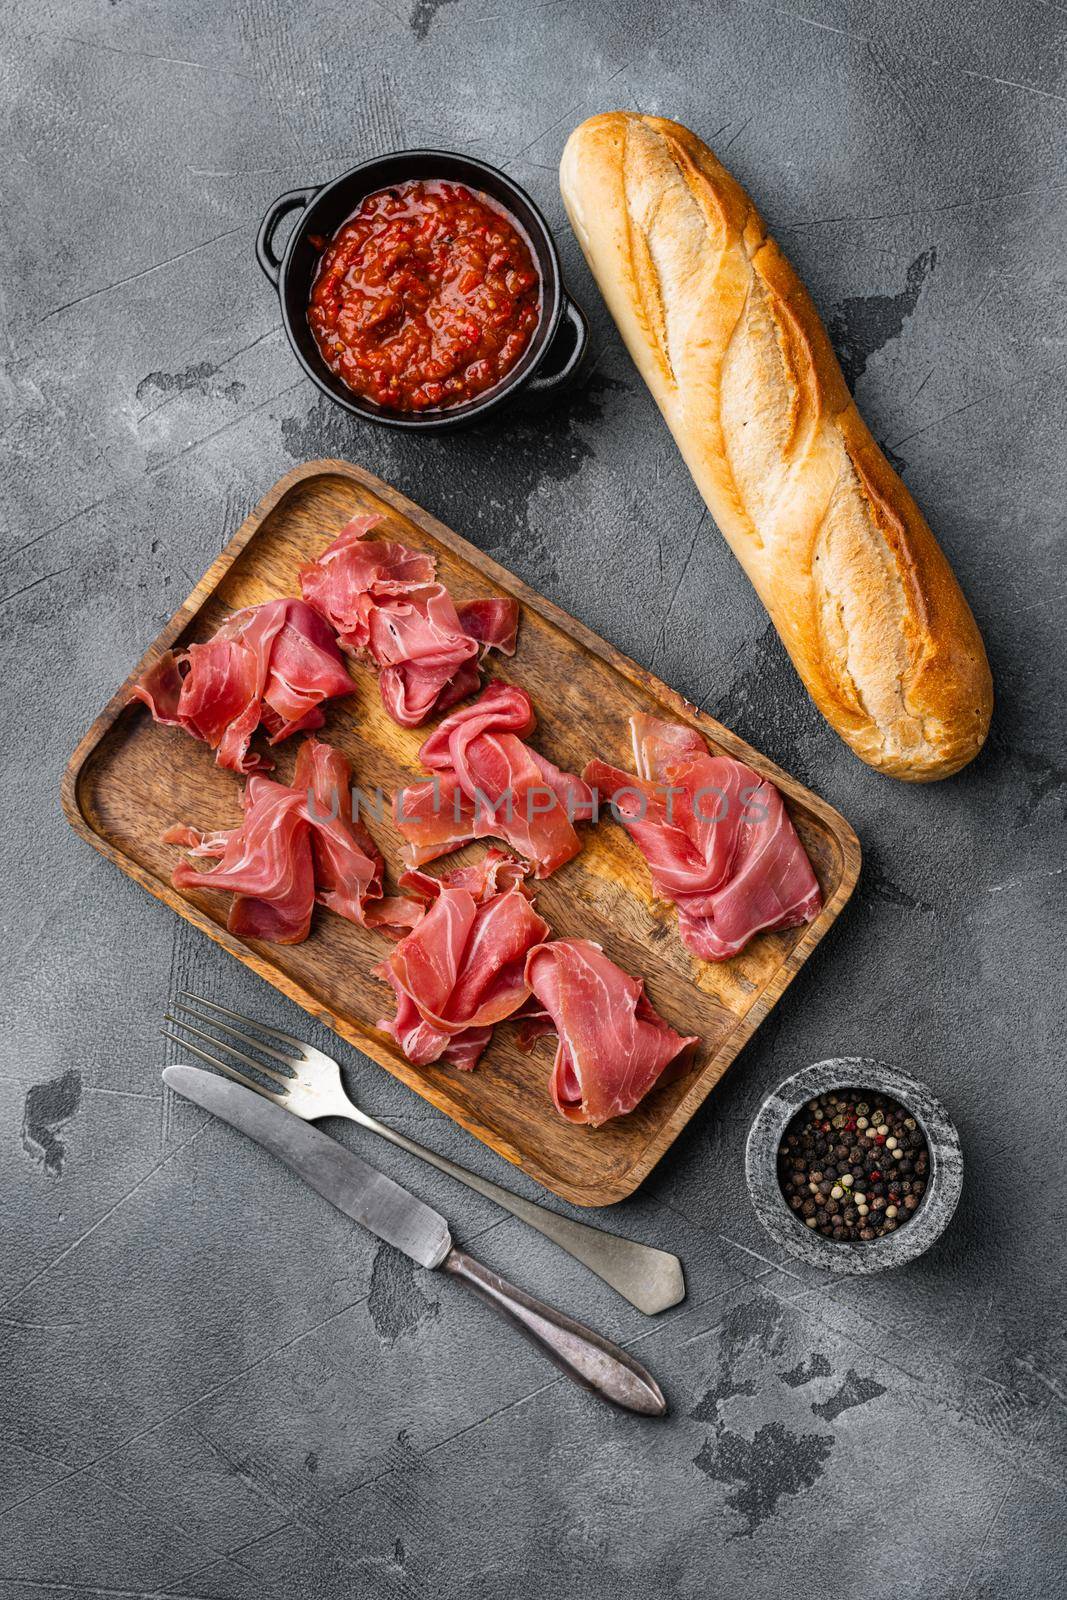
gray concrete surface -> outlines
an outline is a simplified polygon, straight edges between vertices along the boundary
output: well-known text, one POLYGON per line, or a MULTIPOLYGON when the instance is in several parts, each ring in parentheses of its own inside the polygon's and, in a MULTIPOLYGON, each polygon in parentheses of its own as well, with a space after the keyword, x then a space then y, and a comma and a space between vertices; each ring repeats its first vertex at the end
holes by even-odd
MULTIPOLYGON (((928 0, 504 5, 500 0, 159 0, 4 0, 0 56, 3 342, 0 394, 3 979, 0 1000, 0 1596, 161 1596, 329 1600, 336 1596, 737 1600, 1000 1600, 1064 1593, 1063 831, 1064 8, 1047 0, 928 0), (658 1426, 605 1412, 447 1284, 419 1278, 234 1136, 159 1093, 157 1023, 169 993, 183 983, 302 1028, 298 1014, 78 841, 58 813, 57 781, 75 740, 262 491, 297 460, 333 452, 380 473, 822 791, 862 836, 867 868, 851 909, 643 1192, 605 1219, 686 1258, 688 1301, 651 1323, 518 1225, 397 1153, 373 1157, 443 1207, 486 1259, 638 1350, 671 1395, 672 1417, 658 1426), (989 749, 960 779, 932 789, 904 788, 861 768, 813 712, 620 347, 564 222, 554 172, 565 134, 581 117, 614 104, 668 113, 701 130, 751 188, 824 309, 864 410, 944 541, 987 636, 999 698, 989 749), (421 143, 467 150, 501 164, 535 194, 556 227, 570 282, 593 318, 597 362, 583 390, 543 423, 515 418, 466 437, 416 442, 354 424, 327 407, 295 367, 251 245, 268 201, 380 150, 421 143), (743 1136, 766 1089, 807 1060, 854 1053, 896 1059, 930 1082, 958 1121, 969 1165, 960 1214, 939 1246, 900 1274, 844 1282, 787 1262, 761 1232, 744 1193, 743 1136)), ((343 1056, 367 1106, 493 1176, 523 1182, 370 1064, 343 1056)))

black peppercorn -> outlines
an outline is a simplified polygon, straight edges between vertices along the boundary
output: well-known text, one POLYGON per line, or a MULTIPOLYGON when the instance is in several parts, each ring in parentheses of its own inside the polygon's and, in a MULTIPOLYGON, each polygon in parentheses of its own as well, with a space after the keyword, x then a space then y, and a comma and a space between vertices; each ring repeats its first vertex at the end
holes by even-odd
POLYGON ((928 1173, 929 1158, 925 1137, 917 1121, 897 1102, 860 1090, 843 1089, 813 1099, 797 1114, 780 1140, 778 1155, 779 1181, 790 1207, 809 1228, 837 1241, 855 1243, 881 1238, 907 1222, 920 1205, 928 1173))

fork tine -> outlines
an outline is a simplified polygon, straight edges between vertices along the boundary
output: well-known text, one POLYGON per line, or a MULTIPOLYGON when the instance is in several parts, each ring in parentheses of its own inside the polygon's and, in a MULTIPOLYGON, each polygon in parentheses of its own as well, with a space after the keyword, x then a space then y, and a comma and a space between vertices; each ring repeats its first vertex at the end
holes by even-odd
POLYGON ((220 1014, 259 1030, 265 1034, 293 1046, 297 1050, 304 1051, 307 1047, 305 1042, 285 1031, 225 1007, 187 990, 180 990, 178 993, 220 1014))
POLYGON ((191 1043, 166 1029, 160 1029, 161 1034, 201 1060, 217 1068, 239 1084, 278 1104, 284 1104, 285 1097, 284 1093, 276 1093, 269 1090, 218 1058, 212 1056, 191 1043))
POLYGON ((203 1040, 228 1053, 287 1089, 292 1080, 233 1045, 219 1039, 166 1012, 163 1019, 203 1040))
MULTIPOLYGON (((258 1050, 289 1067, 294 1068, 303 1062, 303 1057, 296 1060, 290 1055, 276 1049, 271 1045, 220 1020, 204 1017, 191 1006, 181 1001, 171 1001, 175 1009, 187 1011, 199 1021, 211 1021, 212 1027, 258 1050)), ((188 1026, 182 1022, 178 1022, 178 1026, 188 1026)))

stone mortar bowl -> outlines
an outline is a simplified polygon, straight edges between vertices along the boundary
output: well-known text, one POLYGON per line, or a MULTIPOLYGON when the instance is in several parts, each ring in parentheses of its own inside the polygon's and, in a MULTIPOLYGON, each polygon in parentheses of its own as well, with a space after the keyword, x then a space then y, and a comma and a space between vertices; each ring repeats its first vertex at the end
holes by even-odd
POLYGON ((869 1275, 916 1259, 942 1234, 956 1209, 962 1185, 963 1165, 959 1137, 945 1110, 926 1085, 894 1067, 871 1058, 847 1057, 820 1061, 791 1076, 766 1098, 753 1123, 746 1145, 746 1179, 757 1216, 774 1239, 796 1258, 840 1274, 869 1275), (887 1236, 867 1242, 836 1242, 805 1226, 787 1204, 778 1179, 778 1149, 789 1123, 809 1100, 829 1091, 852 1087, 879 1091, 902 1103, 915 1118, 925 1136, 929 1151, 929 1175, 922 1202, 908 1222, 887 1236))

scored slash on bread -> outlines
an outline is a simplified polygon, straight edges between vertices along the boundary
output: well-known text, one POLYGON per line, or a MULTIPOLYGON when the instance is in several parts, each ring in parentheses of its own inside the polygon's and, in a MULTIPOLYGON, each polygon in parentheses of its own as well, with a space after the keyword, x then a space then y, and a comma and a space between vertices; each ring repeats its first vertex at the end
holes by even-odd
POLYGON ((771 237, 749 196, 693 133, 665 119, 613 111, 593 117, 573 131, 562 156, 561 190, 572 225, 622 336, 672 432, 713 517, 757 590, 816 706, 860 758, 884 773, 915 782, 950 776, 973 758, 984 742, 992 710, 992 681, 981 636, 953 572, 909 492, 884 457, 855 406, 822 323, 799 277, 771 237))

